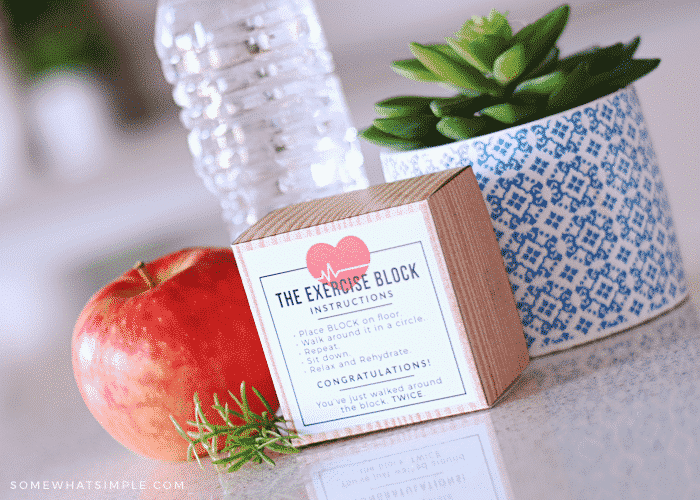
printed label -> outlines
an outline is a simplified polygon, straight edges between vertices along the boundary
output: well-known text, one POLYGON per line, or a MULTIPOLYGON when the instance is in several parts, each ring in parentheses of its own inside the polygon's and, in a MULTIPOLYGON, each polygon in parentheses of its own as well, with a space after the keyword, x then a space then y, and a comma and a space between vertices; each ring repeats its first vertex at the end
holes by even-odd
POLYGON ((254 291, 270 349, 298 432, 312 434, 460 404, 469 404, 478 401, 478 392, 468 366, 442 281, 421 212, 413 212, 383 220, 298 239, 245 252, 242 257, 254 291))

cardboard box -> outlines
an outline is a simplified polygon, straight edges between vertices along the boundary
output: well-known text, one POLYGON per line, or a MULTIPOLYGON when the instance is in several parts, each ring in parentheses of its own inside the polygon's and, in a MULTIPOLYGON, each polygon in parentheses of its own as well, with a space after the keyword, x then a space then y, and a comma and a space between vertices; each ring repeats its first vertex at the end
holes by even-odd
POLYGON ((285 417, 302 437, 302 445, 491 407, 530 361, 524 335, 493 228, 471 167, 440 172, 294 205, 272 212, 240 236, 232 245, 285 417))

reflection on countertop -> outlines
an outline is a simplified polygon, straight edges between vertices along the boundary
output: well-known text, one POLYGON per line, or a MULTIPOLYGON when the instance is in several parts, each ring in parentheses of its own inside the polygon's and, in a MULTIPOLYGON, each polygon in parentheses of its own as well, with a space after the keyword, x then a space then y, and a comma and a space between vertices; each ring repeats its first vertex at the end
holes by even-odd
POLYGON ((310 447, 297 456, 279 457, 275 469, 246 468, 240 473, 219 475, 225 498, 248 498, 346 500, 403 498, 410 499, 486 499, 697 498, 700 494, 700 328, 697 307, 689 300, 668 314, 632 330, 564 352, 535 359, 498 405, 489 410, 310 447))
POLYGON ((77 446, 51 467, 42 469, 40 477, 25 468, 20 475, 10 469, 8 480, 0 485, 10 498, 101 499, 259 499, 360 500, 411 499, 431 500, 466 499, 689 499, 700 498, 700 323, 697 304, 688 300, 672 311, 635 329, 559 353, 536 358, 495 407, 487 410, 305 447, 299 454, 275 456, 276 467, 247 465, 237 473, 217 473, 209 461, 203 461, 203 470, 195 463, 166 463, 135 456, 104 440, 99 460, 92 460, 77 446), (45 491, 32 489, 31 482, 69 481, 72 487, 45 491))

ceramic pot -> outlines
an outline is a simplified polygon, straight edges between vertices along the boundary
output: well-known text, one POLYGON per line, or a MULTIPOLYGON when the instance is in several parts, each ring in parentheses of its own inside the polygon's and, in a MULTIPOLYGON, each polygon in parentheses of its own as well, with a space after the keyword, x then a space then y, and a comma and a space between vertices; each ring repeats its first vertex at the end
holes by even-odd
POLYGON ((381 161, 386 181, 393 181, 441 170, 472 165, 498 239, 523 324, 531 357, 549 353, 608 336, 648 320, 679 304, 689 294, 678 243, 659 167, 634 87, 630 86, 568 111, 477 138, 426 149, 403 152, 382 152, 381 161))

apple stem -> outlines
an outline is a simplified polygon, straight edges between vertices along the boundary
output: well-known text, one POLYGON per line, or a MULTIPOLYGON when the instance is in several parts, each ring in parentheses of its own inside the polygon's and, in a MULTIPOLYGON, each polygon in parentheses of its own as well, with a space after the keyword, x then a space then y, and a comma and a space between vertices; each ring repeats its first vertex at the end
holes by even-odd
POLYGON ((149 288, 154 288, 156 284, 152 278, 148 273, 145 267, 145 263, 142 261, 137 261, 134 266, 133 269, 137 270, 139 274, 146 283, 149 288))

